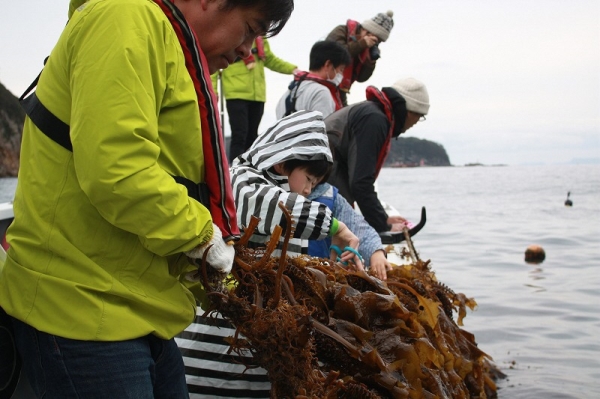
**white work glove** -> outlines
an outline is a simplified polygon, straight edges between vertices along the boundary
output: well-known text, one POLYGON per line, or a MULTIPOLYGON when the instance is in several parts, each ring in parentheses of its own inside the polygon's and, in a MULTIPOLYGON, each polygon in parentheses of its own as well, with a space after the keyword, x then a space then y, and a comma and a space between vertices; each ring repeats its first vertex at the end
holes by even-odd
POLYGON ((213 223, 213 236, 208 242, 184 253, 193 260, 196 265, 201 265, 202 260, 204 253, 208 250, 206 261, 211 267, 224 274, 228 274, 232 269, 235 253, 234 247, 224 242, 219 227, 213 223))

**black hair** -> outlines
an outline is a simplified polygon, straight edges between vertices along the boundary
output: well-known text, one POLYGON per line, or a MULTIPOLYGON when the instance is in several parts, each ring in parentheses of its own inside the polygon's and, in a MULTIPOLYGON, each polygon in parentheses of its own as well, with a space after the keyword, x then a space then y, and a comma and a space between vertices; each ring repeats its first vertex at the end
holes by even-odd
POLYGON ((309 70, 314 71, 318 70, 323 67, 328 59, 333 65, 336 68, 341 65, 349 65, 351 61, 350 55, 347 49, 340 44, 334 41, 325 40, 316 42, 312 47, 310 53, 310 61, 309 70))
POLYGON ((288 173, 290 173, 296 169, 301 168, 305 169, 307 173, 317 178, 321 178, 322 181, 327 181, 331 172, 332 168, 332 164, 328 160, 324 159, 314 160, 308 160, 292 159, 283 162, 283 169, 288 173))
POLYGON ((277 35, 283 28, 289 19, 294 8, 294 0, 226 0, 225 4, 223 8, 229 10, 237 7, 246 8, 257 8, 262 14, 266 23, 265 30, 263 36, 270 37, 277 35))

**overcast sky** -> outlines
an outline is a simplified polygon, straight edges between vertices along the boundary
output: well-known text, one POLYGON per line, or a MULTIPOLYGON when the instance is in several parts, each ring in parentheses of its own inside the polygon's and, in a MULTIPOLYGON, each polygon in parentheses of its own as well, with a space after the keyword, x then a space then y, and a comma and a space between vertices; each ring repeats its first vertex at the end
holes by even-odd
MULTIPOLYGON (((424 82, 428 88, 431 106, 427 121, 418 124, 406 135, 436 141, 444 146, 454 166, 477 161, 486 164, 548 164, 587 160, 600 161, 600 0, 594 0, 404 0, 296 0, 295 11, 282 33, 270 40, 272 50, 278 56, 307 70, 309 50, 314 42, 324 38, 331 29, 351 18, 362 22, 379 12, 394 11, 394 27, 387 42, 380 45, 382 56, 371 79, 364 84, 353 84, 349 103, 363 101, 366 85, 389 86, 398 78, 413 77, 424 82)), ((67 20, 68 0, 3 0, 0 15, 0 82, 18 96, 37 75, 67 20)), ((261 131, 275 121, 275 106, 290 80, 290 76, 267 71, 267 101, 261 131)))

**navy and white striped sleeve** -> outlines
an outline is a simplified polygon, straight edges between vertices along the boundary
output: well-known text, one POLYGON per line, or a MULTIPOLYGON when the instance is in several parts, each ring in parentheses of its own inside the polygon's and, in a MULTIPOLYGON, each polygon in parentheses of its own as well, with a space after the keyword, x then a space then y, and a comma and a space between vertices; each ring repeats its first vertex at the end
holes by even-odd
POLYGON ((281 225, 284 221, 283 213, 277 203, 282 202, 290 211, 295 224, 294 238, 313 239, 322 239, 328 235, 332 219, 332 213, 326 206, 318 202, 313 202, 298 194, 290 193, 275 185, 251 167, 241 166, 232 167, 232 182, 237 211, 238 225, 243 226, 248 226, 253 215, 261 219, 257 227, 257 233, 268 235, 272 233, 276 225, 281 225))

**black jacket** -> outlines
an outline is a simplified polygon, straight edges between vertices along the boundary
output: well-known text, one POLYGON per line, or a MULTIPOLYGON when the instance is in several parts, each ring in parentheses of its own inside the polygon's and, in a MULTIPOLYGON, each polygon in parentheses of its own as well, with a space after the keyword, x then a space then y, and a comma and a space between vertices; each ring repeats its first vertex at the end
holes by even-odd
POLYGON ((380 103, 369 101, 365 101, 344 108, 330 115, 325 121, 334 159, 334 166, 329 181, 333 185, 338 187, 340 194, 352 204, 356 202, 368 223, 378 232, 390 231, 390 227, 387 223, 388 216, 377 197, 374 186, 377 174, 377 162, 379 155, 384 148, 390 125, 380 103))

